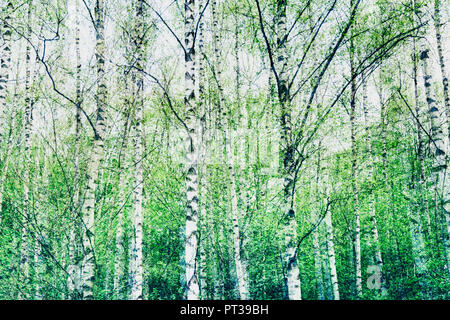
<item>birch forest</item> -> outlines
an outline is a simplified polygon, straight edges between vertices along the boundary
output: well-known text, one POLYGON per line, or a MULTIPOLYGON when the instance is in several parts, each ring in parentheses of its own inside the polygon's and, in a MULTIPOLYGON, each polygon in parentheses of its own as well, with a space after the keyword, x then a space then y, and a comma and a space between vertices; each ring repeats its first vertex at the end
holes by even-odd
POLYGON ((449 169, 450 107, 448 78, 450 67, 450 0, 0 0, 0 300, 288 300, 450 300, 450 184, 449 169))

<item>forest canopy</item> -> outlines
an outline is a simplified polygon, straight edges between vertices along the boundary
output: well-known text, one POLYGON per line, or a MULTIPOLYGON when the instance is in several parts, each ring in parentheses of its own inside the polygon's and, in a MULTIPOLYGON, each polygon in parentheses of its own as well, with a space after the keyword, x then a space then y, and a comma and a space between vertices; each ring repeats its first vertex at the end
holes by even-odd
POLYGON ((141 300, 285 299, 294 300, 386 299, 390 300, 437 299, 450 299, 450 219, 449 172, 450 104, 448 88, 450 2, 441 0, 0 0, 0 299, 141 300))

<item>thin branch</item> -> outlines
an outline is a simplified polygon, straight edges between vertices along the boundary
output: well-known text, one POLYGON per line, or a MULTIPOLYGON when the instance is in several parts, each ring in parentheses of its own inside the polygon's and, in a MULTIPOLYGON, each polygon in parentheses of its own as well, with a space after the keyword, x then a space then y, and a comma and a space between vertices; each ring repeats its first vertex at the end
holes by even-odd
POLYGON ((186 54, 186 49, 179 37, 176 34, 173 30, 167 23, 163 17, 159 14, 159 12, 154 9, 147 1, 143 0, 142 0, 144 4, 146 4, 158 17, 163 23, 172 35, 173 35, 185 54, 186 54))
POLYGON ((412 109, 405 98, 402 94, 400 89, 399 89, 395 92, 397 92, 413 116, 415 120, 416 120, 420 127, 423 131, 429 137, 430 141, 434 144, 437 149, 439 149, 434 140, 430 134, 422 125, 420 121, 416 116, 412 109))
MULTIPOLYGON (((277 85, 278 88, 279 86, 279 82, 280 82, 278 74, 276 70, 273 55, 272 49, 265 31, 264 27, 262 14, 259 1, 255 0, 257 6, 258 14, 259 19, 260 29, 263 35, 264 40, 266 45, 266 49, 267 49, 270 61, 271 68, 276 79, 277 85)), ((280 90, 277 91, 280 92, 280 90)))

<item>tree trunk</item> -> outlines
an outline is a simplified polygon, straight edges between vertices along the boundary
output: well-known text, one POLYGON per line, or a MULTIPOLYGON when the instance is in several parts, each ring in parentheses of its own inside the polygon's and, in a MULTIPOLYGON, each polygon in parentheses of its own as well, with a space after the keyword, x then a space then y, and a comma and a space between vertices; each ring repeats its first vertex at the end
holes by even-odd
MULTIPOLYGON (((7 102, 8 86, 10 68, 11 58, 11 36, 12 32, 9 25, 11 22, 11 16, 13 8, 12 0, 8 0, 6 4, 6 13, 3 20, 3 30, 2 34, 3 40, 3 47, 1 56, 0 61, 0 147, 3 143, 4 128, 6 128, 6 117, 8 110, 7 102)), ((0 210, 1 208, 1 200, 0 202, 0 210)))
POLYGON ((186 225, 185 232, 186 236, 185 243, 185 261, 187 297, 188 300, 199 300, 199 288, 197 272, 197 233, 198 211, 198 161, 197 124, 195 90, 195 56, 194 41, 195 25, 194 20, 195 0, 185 0, 185 97, 187 136, 186 144, 187 148, 186 155, 187 168, 186 175, 186 196, 187 200, 186 215, 186 225))
POLYGON ((447 147, 449 142, 448 137, 444 136, 445 114, 437 103, 432 90, 431 85, 432 76, 429 69, 428 63, 429 55, 429 50, 422 44, 420 55, 420 59, 422 63, 426 99, 428 107, 428 113, 430 118, 432 143, 431 148, 433 154, 432 173, 431 177, 435 187, 437 207, 438 212, 442 210, 445 219, 446 233, 444 239, 444 245, 446 256, 447 267, 449 267, 450 257, 450 205, 449 170, 446 170, 447 166, 447 160, 448 152, 447 147))
MULTIPOLYGON (((446 119, 448 132, 447 131, 448 137, 447 143, 449 143, 450 137, 450 102, 448 84, 448 80, 444 60, 441 37, 440 5, 440 0, 435 0, 434 5, 434 17, 437 48, 442 79, 446 119)), ((445 181, 441 181, 441 184, 445 187, 447 191, 443 190, 443 196, 442 200, 446 222, 446 230, 444 230, 444 242, 446 257, 446 262, 448 274, 450 279, 450 221, 449 216, 450 212, 450 204, 448 203, 449 197, 448 193, 449 188, 448 186, 450 182, 449 180, 448 173, 448 168, 446 171, 447 176, 445 181), (447 193, 445 197, 445 192, 447 193)), ((448 149, 446 152, 447 158, 448 158, 448 149)), ((444 121, 443 125, 446 123, 444 121)))
POLYGON ((124 257, 125 259, 124 236, 124 228, 125 220, 124 213, 128 198, 125 196, 127 183, 127 172, 126 168, 128 163, 127 151, 128 147, 129 123, 130 113, 130 105, 128 88, 127 83, 128 83, 126 78, 124 78, 124 105, 126 109, 124 119, 124 123, 121 158, 118 159, 118 177, 119 193, 118 200, 119 204, 117 216, 117 226, 115 238, 114 274, 113 285, 114 299, 122 299, 123 287, 122 283, 125 264, 124 257))
MULTIPOLYGON (((25 289, 24 291, 25 295, 21 297, 26 299, 27 289, 27 285, 29 281, 30 248, 28 236, 29 230, 30 213, 29 212, 30 204, 29 206, 30 192, 30 174, 31 152, 31 142, 32 120, 32 105, 30 89, 31 87, 30 56, 31 52, 30 44, 27 43, 26 49, 25 84, 25 110, 24 119, 25 123, 24 130, 25 141, 24 142, 25 148, 24 152, 25 156, 24 181, 24 195, 22 221, 22 232, 21 255, 20 270, 22 271, 24 278, 23 284, 25 289)), ((32 1, 29 1, 27 17, 28 22, 27 35, 28 39, 31 39, 31 23, 32 1)))
MULTIPOLYGON (((328 263, 332 289, 334 300, 340 300, 340 296, 338 280, 337 276, 336 263, 335 251, 334 246, 334 241, 332 221, 332 212, 326 212, 325 218, 326 232, 328 263)), ((327 186, 328 182, 328 176, 325 176, 325 186, 328 197, 329 191, 327 186)))
MULTIPOLYGON (((135 159, 136 163, 136 185, 134 189, 134 212, 133 219, 134 239, 133 252, 131 257, 134 261, 134 274, 132 274, 131 300, 142 300, 143 282, 143 232, 142 228, 143 220, 142 214, 143 206, 143 187, 144 183, 143 176, 143 127, 142 123, 143 119, 143 76, 141 72, 134 72, 135 91, 135 101, 134 105, 135 113, 135 136, 134 143, 136 155, 135 159)), ((135 18, 137 22, 134 36, 134 40, 136 44, 136 68, 139 70, 144 69, 145 51, 143 47, 144 23, 143 0, 137 0, 136 5, 136 14, 135 18)))
POLYGON ((80 218, 79 204, 80 186, 80 171, 79 167, 80 145, 81 123, 81 113, 80 109, 81 105, 81 67, 80 44, 79 11, 78 1, 75 1, 76 16, 75 19, 75 42, 76 64, 76 102, 77 104, 75 112, 75 142, 74 165, 73 199, 71 221, 69 248, 69 256, 68 277, 67 282, 69 299, 77 299, 80 293, 81 275, 81 266, 78 255, 79 254, 78 250, 80 218))
POLYGON ((333 230, 331 218, 331 212, 326 214, 325 221, 327 232, 327 240, 328 254, 330 269, 330 274, 333 292, 334 300, 340 300, 339 292, 339 288, 336 268, 335 253, 334 249, 333 230))
MULTIPOLYGON (((201 18, 199 25, 198 41, 199 45, 198 70, 199 94, 198 103, 201 114, 200 123, 200 133, 201 138, 199 146, 199 177, 200 199, 200 214, 199 219, 200 223, 199 256, 199 284, 200 298, 203 300, 207 299, 208 295, 207 288, 207 277, 208 265, 207 252, 210 252, 209 241, 211 226, 209 223, 208 213, 207 190, 207 165, 208 163, 207 154, 209 139, 209 133, 206 120, 207 114, 207 108, 205 104, 204 73, 204 22, 201 18)), ((202 12, 204 8, 204 0, 201 0, 199 6, 199 12, 202 12)))
MULTIPOLYGON (((38 227, 36 231, 34 231, 34 264, 35 286, 35 296, 36 300, 43 300, 43 294, 41 286, 41 278, 44 273, 43 266, 44 268, 43 262, 40 233, 39 230, 41 228, 43 220, 42 213, 40 211, 39 200, 36 206, 38 207, 32 211, 34 211, 33 219, 38 227)), ((30 114, 30 136, 32 132, 33 118, 33 111, 38 98, 35 92, 37 92, 35 87, 39 73, 39 59, 36 55, 34 70, 32 80, 32 86, 31 90, 32 94, 30 100, 31 109, 30 114)), ((38 197, 38 179, 35 179, 39 176, 35 174, 34 181, 30 180, 30 188, 33 188, 34 197, 38 197)), ((35 157, 35 166, 34 171, 39 171, 39 158, 37 154, 35 157)), ((31 162, 31 136, 30 139, 30 146, 29 151, 30 155, 27 156, 31 162)), ((40 145, 38 145, 36 150, 40 150, 40 145)), ((30 168, 31 164, 30 162, 27 167, 30 168)), ((29 178, 31 178, 31 172, 29 173, 29 178)), ((35 206, 33 202, 32 207, 35 206)), ((38 47, 38 53, 39 51, 39 46, 38 47)))
POLYGON ((278 89, 278 98, 280 106, 281 115, 280 119, 281 137, 281 152, 282 162, 281 175, 283 178, 283 185, 282 206, 284 214, 284 238, 286 249, 284 258, 286 270, 287 297, 291 300, 301 300, 301 289, 300 278, 297 254, 297 224, 295 210, 295 172, 294 149, 290 140, 292 131, 291 124, 291 106, 289 98, 286 75, 287 62, 286 43, 285 35, 287 35, 286 16, 287 0, 278 0, 276 6, 276 26, 278 34, 277 41, 277 62, 278 76, 279 80, 277 85, 278 89))
POLYGON ((450 138, 450 99, 449 94, 447 73, 446 71, 442 46, 441 32, 440 7, 440 0, 434 0, 434 19, 437 48, 442 79, 443 90, 444 98, 445 111, 447 118, 446 119, 448 130, 448 134, 450 138))
MULTIPOLYGON (((3 159, 0 159, 3 163, 2 170, 0 174, 0 225, 2 221, 2 206, 4 194, 4 190, 6 178, 8 171, 10 161, 10 157, 12 152, 13 146, 12 140, 13 138, 16 121, 17 112, 15 110, 11 110, 11 118, 9 128, 8 139, 6 143, 6 151, 4 155, 3 159)), ((14 105, 17 103, 18 93, 18 89, 19 85, 16 81, 14 88, 13 102, 12 105, 14 105)), ((15 76, 15 80, 19 78, 20 66, 21 59, 17 59, 15 76)), ((19 52, 21 52, 22 45, 19 45, 19 52)), ((7 107, 7 103, 4 111, 0 111, 1 112, 5 112, 7 107)), ((2 86, 2 83, 0 79, 0 86, 2 86)), ((9 41, 5 43, 8 45, 9 41)), ((7 60, 5 59, 5 65, 7 60)), ((4 71, 1 71, 3 75, 4 71)))
MULTIPOLYGON (((375 203, 375 199, 374 190, 371 190, 369 197, 369 213, 370 219, 372 223, 372 228, 371 228, 375 251, 375 262, 381 275, 381 291, 384 296, 387 292, 386 291, 383 263, 380 247, 378 229, 376 217, 375 203)), ((372 155, 371 136, 368 125, 368 110, 366 106, 367 100, 367 92, 366 83, 364 83, 363 91, 363 107, 365 124, 366 138, 365 142, 368 148, 369 160, 370 177, 373 186, 375 177, 374 168, 374 160, 372 155)))
POLYGON ((356 179, 357 161, 356 138, 356 126, 355 122, 356 104, 356 81, 354 77, 355 73, 354 64, 354 57, 355 51, 353 41, 353 37, 350 38, 350 66, 352 79, 351 82, 350 117, 351 127, 351 139, 352 161, 351 171, 352 179, 353 213, 355 221, 354 237, 355 259, 355 284, 358 297, 362 296, 362 285, 361 262, 361 251, 360 228, 360 220, 358 204, 358 193, 356 179))
MULTIPOLYGON (((320 252, 319 241, 319 236, 320 224, 313 230, 313 246, 314 264, 315 278, 317 290, 317 300, 324 300, 324 293, 322 273, 322 265, 320 252)), ((320 149, 319 151, 317 163, 316 182, 316 192, 318 198, 319 194, 320 188, 319 190, 320 164, 320 149)), ((311 216, 312 218, 312 223, 315 224, 318 222, 318 213, 317 215, 318 210, 314 209, 311 216)))
POLYGON ((325 231, 324 236, 322 240, 319 244, 321 251, 320 251, 322 263, 324 291, 324 295, 326 300, 333 300, 334 298, 333 293, 333 289, 330 270, 331 270, 330 265, 330 260, 329 256, 328 245, 326 221, 326 216, 324 219, 325 228, 324 231, 325 231))
POLYGON ((230 183, 231 201, 231 205, 233 225, 233 234, 234 256, 234 261, 236 268, 236 274, 238 282, 239 295, 241 300, 248 300, 249 296, 247 278, 245 267, 242 263, 241 256, 241 247, 239 221, 238 205, 238 201, 236 191, 235 179, 234 160, 233 152, 231 144, 231 137, 225 131, 226 139, 226 146, 228 166, 228 176, 230 183))
POLYGON ((95 211, 95 191, 98 185, 99 171, 100 163, 103 159, 104 151, 105 117, 105 111, 107 100, 107 94, 105 74, 105 60, 104 17, 104 13, 103 0, 96 0, 95 14, 96 22, 96 43, 95 50, 97 73, 97 120, 95 128, 91 158, 87 170, 87 183, 85 193, 85 199, 82 210, 84 227, 83 240, 84 254, 82 264, 83 267, 82 274, 83 285, 82 283, 83 299, 90 300, 94 298, 93 294, 95 271, 94 251, 95 221, 94 217, 95 211))

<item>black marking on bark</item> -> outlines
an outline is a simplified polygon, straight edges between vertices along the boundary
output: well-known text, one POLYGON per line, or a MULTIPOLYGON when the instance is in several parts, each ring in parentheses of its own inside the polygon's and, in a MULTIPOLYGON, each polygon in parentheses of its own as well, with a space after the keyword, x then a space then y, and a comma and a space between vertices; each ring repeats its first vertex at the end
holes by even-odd
POLYGON ((429 49, 427 49, 423 51, 420 53, 420 60, 423 60, 428 58, 429 57, 428 54, 429 49))

